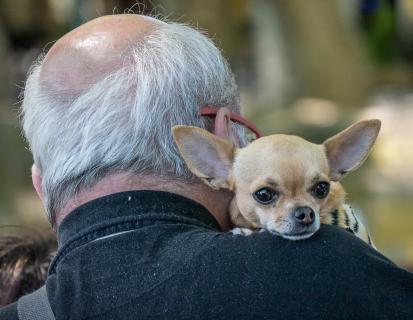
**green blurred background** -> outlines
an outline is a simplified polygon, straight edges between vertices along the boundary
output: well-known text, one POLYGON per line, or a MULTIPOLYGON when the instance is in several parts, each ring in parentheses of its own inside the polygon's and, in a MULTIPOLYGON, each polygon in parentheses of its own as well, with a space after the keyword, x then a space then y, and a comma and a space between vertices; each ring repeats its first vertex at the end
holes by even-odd
POLYGON ((47 50, 56 39, 73 28, 95 17, 112 13, 134 12, 161 16, 191 24, 207 32, 221 49, 232 65, 241 92, 243 112, 266 133, 287 133, 300 135, 315 142, 320 142, 356 120, 368 118, 380 118, 383 124, 379 139, 367 163, 343 181, 352 204, 363 211, 378 249, 402 266, 413 270, 413 0, 208 0, 162 0, 156 1, 98 0, 0 0, 0 225, 16 224, 47 228, 41 205, 31 186, 30 174, 31 158, 20 132, 18 118, 20 93, 30 64, 43 51, 47 50))

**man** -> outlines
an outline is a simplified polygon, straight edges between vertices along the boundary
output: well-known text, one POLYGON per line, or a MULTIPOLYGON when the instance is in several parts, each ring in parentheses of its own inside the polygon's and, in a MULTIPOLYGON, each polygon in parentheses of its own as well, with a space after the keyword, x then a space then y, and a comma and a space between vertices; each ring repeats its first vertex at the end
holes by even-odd
MULTIPOLYGON (((381 318, 413 319, 413 275, 399 268, 351 234, 335 227, 325 226, 311 239, 299 242, 288 241, 265 232, 248 236, 236 236, 225 233, 231 226, 226 212, 232 194, 207 188, 191 175, 180 158, 171 136, 171 127, 177 124, 193 125, 213 130, 211 121, 198 116, 202 105, 225 106, 235 113, 239 112, 238 96, 231 72, 217 48, 204 36, 191 28, 138 15, 115 15, 92 20, 59 39, 45 56, 34 65, 27 81, 23 105, 23 125, 34 159, 32 171, 33 183, 57 232, 59 244, 58 253, 51 264, 46 285, 48 299, 56 319, 357 319, 381 318)), ((0 318, 17 319, 16 303, 0 311, 0 318)), ((245 144, 245 133, 240 125, 232 125, 237 140, 245 144)))

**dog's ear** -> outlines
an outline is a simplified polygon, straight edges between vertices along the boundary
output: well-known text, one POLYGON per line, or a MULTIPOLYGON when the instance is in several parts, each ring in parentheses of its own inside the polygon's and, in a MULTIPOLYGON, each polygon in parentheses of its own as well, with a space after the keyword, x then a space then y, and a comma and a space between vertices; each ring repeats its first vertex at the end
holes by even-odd
POLYGON ((235 148, 231 143, 225 140, 221 139, 205 130, 197 127, 179 125, 173 127, 173 135, 176 143, 182 156, 190 170, 197 176, 203 180, 206 184, 215 189, 224 188, 230 189, 229 177, 234 158, 235 148))
POLYGON ((346 174, 359 168, 367 157, 378 135, 381 125, 380 120, 373 119, 359 122, 353 125, 329 139, 323 143, 326 153, 330 168, 330 180, 337 181, 344 177, 346 174))

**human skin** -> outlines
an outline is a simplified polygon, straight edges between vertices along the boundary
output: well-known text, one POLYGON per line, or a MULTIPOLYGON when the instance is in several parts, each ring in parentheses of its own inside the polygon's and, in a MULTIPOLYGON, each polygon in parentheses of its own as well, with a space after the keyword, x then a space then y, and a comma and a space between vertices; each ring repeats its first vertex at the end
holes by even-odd
MULTIPOLYGON (((155 30, 162 22, 149 17, 138 15, 114 15, 97 18, 75 29, 62 37, 51 47, 44 60, 39 80, 49 87, 64 92, 82 92, 114 70, 125 61, 121 59, 121 53, 138 41, 155 30)), ((162 177, 154 174, 136 175, 127 172, 108 175, 87 190, 82 191, 73 198, 67 201, 56 214, 56 222, 55 229, 57 230, 62 220, 76 208, 94 199, 114 193, 132 190, 155 190, 175 193, 191 199, 205 206, 216 219, 224 231, 231 228, 228 212, 229 204, 233 196, 232 192, 220 190, 214 190, 201 183, 186 183, 173 177, 162 177)), ((32 167, 32 178, 33 184, 44 205, 44 196, 42 190, 42 173, 34 163, 32 167)))

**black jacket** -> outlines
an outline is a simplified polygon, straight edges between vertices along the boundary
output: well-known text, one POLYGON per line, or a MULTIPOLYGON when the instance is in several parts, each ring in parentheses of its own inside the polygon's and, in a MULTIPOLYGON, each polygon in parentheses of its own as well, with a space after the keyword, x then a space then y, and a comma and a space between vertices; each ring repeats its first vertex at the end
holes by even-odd
MULTIPOLYGON (((193 201, 173 194, 149 191, 136 191, 115 194, 92 201, 74 211, 62 223, 59 230, 59 251, 50 268, 47 283, 47 291, 56 319, 290 319, 413 319, 413 274, 398 267, 382 255, 348 232, 333 226, 323 226, 316 235, 306 241, 289 241, 265 232, 246 236, 234 235, 220 232, 218 224, 206 209, 193 201)), ((0 309, 0 319, 16 319, 16 304, 0 309)))

